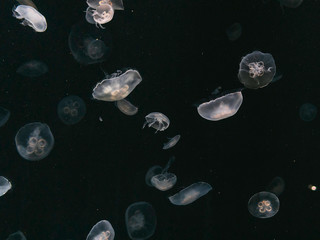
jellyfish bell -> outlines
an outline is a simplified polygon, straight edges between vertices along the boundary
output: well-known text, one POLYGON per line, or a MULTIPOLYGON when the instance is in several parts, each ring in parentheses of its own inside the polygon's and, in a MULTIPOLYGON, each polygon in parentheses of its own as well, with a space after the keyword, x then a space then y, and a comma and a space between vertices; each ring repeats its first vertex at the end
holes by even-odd
POLYGON ((159 190, 164 191, 166 191, 170 189, 176 184, 177 180, 177 178, 175 174, 167 172, 169 168, 175 160, 175 158, 173 155, 169 160, 165 167, 163 169, 160 174, 154 175, 151 179, 151 184, 156 188, 159 190))
POLYGON ((88 235, 86 239, 87 240, 98 240, 96 239, 103 240, 113 240, 115 236, 115 232, 110 222, 106 220, 101 220, 93 226, 88 235))
POLYGON ((278 197, 274 194, 270 192, 260 192, 255 194, 249 199, 248 204, 248 209, 251 215, 258 218, 269 218, 274 216, 279 211, 280 203, 278 197))
POLYGON ((142 128, 143 128, 147 125, 149 128, 151 127, 155 129, 156 129, 156 133, 159 131, 163 131, 169 127, 170 123, 170 121, 168 117, 162 113, 158 112, 152 112, 145 116, 146 121, 144 123, 142 128))
POLYGON ((101 25, 107 23, 113 19, 114 14, 114 10, 111 5, 107 4, 103 4, 105 5, 100 5, 100 6, 93 10, 92 11, 92 17, 96 25, 96 26, 100 26, 101 28, 105 28, 101 25))

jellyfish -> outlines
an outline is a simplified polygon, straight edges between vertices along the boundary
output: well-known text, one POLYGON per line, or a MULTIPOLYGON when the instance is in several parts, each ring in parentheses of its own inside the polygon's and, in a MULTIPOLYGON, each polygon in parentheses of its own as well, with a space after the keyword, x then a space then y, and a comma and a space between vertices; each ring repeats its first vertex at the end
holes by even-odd
POLYGON ((292 8, 296 8, 302 4, 303 0, 279 0, 280 4, 286 7, 292 8))
POLYGON ((315 118, 317 114, 317 107, 314 105, 310 103, 306 103, 302 105, 299 110, 299 114, 300 118, 304 121, 309 122, 315 119, 315 118))
POLYGON ((23 76, 32 78, 34 77, 38 77, 48 72, 48 68, 46 64, 40 61, 36 60, 30 60, 32 61, 28 61, 23 64, 17 69, 17 73, 23 76))
POLYGON ((124 8, 122 0, 88 0, 86 1, 88 5, 88 6, 95 9, 99 6, 107 3, 112 6, 114 10, 124 10, 124 8))
POLYGON ((187 205, 195 201, 199 198, 207 194, 212 189, 211 185, 205 182, 197 182, 183 189, 179 192, 169 197, 169 201, 173 204, 176 205, 187 205))
POLYGON ((169 127, 170 123, 170 121, 167 116, 162 113, 158 112, 154 112, 150 113, 146 116, 145 117, 146 120, 142 128, 143 128, 147 125, 149 126, 147 127, 151 127, 157 130, 156 131, 155 133, 157 133, 157 131, 163 131, 169 127))
POLYGON ((162 168, 161 166, 155 165, 148 169, 148 170, 145 176, 145 181, 148 186, 153 187, 152 183, 151 182, 152 177, 156 175, 161 173, 163 169, 162 168))
POLYGON ((155 211, 151 204, 147 202, 135 202, 128 207, 125 214, 125 219, 127 231, 130 238, 130 239, 135 240, 142 240, 150 238, 154 233, 155 231, 157 220, 156 216, 155 211))
POLYGON ((254 194, 249 200, 248 205, 248 209, 250 213, 251 214, 255 217, 260 218, 269 218, 273 216, 278 212, 280 205, 280 203, 278 197, 274 194, 270 192, 261 192, 254 194))
POLYGON ((6 240, 27 240, 25 236, 21 231, 17 231, 17 232, 10 234, 6 240))
POLYGON ((84 102, 80 97, 72 95, 65 97, 59 102, 57 110, 58 114, 59 117, 62 122, 67 125, 72 125, 78 123, 78 121, 79 123, 86 113, 86 106, 84 102))
POLYGON ((15 137, 15 141, 17 150, 21 157, 27 160, 33 161, 37 161, 42 159, 49 155, 54 145, 54 138, 48 125, 44 123, 37 122, 33 122, 25 125, 19 129, 15 137))
POLYGON ((238 77, 241 83, 246 87, 250 89, 256 89, 264 87, 268 85, 272 80, 276 72, 276 67, 274 59, 272 55, 268 53, 263 53, 259 51, 255 51, 249 54, 248 54, 241 59, 239 70, 238 77))
POLYGON ((236 40, 241 36, 242 32, 242 27, 240 23, 235 23, 233 24, 226 29, 226 33, 228 38, 230 41, 234 41, 236 40))
POLYGON ((2 176, 0 176, 0 196, 2 196, 8 191, 11 189, 12 185, 8 179, 2 176))
POLYGON ((102 220, 93 226, 88 235, 86 239, 87 240, 113 240, 115 236, 115 232, 110 222, 106 220, 102 220))
POLYGON ((177 135, 172 138, 168 138, 169 140, 168 142, 163 144, 163 149, 165 150, 171 148, 177 144, 177 143, 180 139, 181 135, 177 135))
POLYGON ((31 27, 37 32, 44 32, 47 28, 47 23, 45 17, 39 12, 34 8, 32 6, 22 5, 17 5, 19 6, 13 8, 13 16, 18 19, 24 19, 21 23, 22 25, 31 27))
POLYGON ((30 0, 17 0, 18 3, 20 3, 20 5, 25 5, 30 6, 37 10, 38 10, 35 4, 30 0))
POLYGON ((10 111, 2 107, 0 107, 0 127, 1 127, 8 121, 11 114, 10 115, 10 111))
POLYGON ((266 191, 269 192, 273 193, 277 196, 279 197, 282 192, 283 192, 285 187, 285 183, 283 179, 280 177, 275 177, 268 185, 266 188, 266 191))
POLYGON ((125 114, 126 115, 131 116, 135 115, 138 111, 138 108, 133 105, 127 100, 125 99, 121 99, 123 100, 116 101, 115 104, 121 112, 125 114))
POLYGON ((161 172, 161 173, 156 175, 151 178, 151 184, 156 188, 159 190, 164 191, 166 191, 170 189, 176 184, 177 178, 175 174, 167 172, 167 171, 172 164, 174 162, 175 158, 173 155, 169 160, 168 162, 161 172))
POLYGON ((243 98, 241 91, 237 91, 239 92, 235 92, 227 94, 221 97, 215 99, 208 102, 203 103, 198 106, 197 110, 200 116, 205 119, 212 121, 218 121, 232 116, 236 114, 242 104, 243 98))
POLYGON ((106 75, 106 79, 104 79, 100 82, 94 87, 92 95, 94 99, 105 101, 118 101, 123 99, 127 97, 133 90, 142 80, 140 73, 136 70, 130 69, 123 73, 119 71, 110 75, 106 75))

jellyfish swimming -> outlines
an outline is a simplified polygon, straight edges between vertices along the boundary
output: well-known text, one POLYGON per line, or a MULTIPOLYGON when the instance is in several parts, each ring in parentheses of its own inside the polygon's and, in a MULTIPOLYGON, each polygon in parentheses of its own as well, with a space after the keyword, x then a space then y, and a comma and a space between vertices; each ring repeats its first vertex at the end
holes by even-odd
POLYGON ((115 236, 115 232, 110 222, 106 220, 102 220, 93 226, 88 235, 86 239, 87 240, 113 240, 115 236))
POLYGON ((148 186, 153 187, 154 187, 151 182, 152 177, 156 175, 161 173, 163 169, 162 168, 161 166, 155 165, 148 169, 148 170, 145 176, 145 181, 148 186))
POLYGON ((301 106, 299 110, 299 115, 301 119, 302 120, 306 122, 310 122, 314 120, 317 114, 317 107, 314 105, 310 103, 306 103, 302 105, 301 106))
POLYGON ((86 106, 83 100, 79 97, 74 95, 70 95, 70 96, 65 97, 59 102, 57 110, 60 120, 67 125, 72 125, 77 123, 81 121, 81 119, 85 116, 86 112, 86 106))
POLYGON ((8 179, 2 176, 0 176, 0 196, 2 196, 8 191, 12 188, 12 185, 8 179))
POLYGON ((173 155, 169 160, 165 167, 163 169, 160 174, 154 175, 151 179, 151 184, 156 188, 159 190, 164 191, 166 191, 170 189, 176 184, 177 180, 177 178, 175 174, 167 172, 167 171, 172 164, 174 162, 175 158, 173 155))
POLYGON ((39 12, 34 8, 32 6, 22 5, 18 5, 18 6, 13 8, 13 16, 18 19, 24 19, 21 23, 22 25, 31 27, 37 32, 42 32, 46 31, 47 27, 47 23, 45 17, 39 12))
POLYGON ((242 27, 240 23, 235 23, 233 24, 226 29, 226 32, 227 36, 230 41, 234 41, 238 39, 238 37, 239 39, 242 33, 242 27))
POLYGON ((128 207, 125 214, 125 221, 128 234, 131 240, 142 240, 150 238, 154 233, 156 228, 157 220, 156 216, 155 211, 151 204, 147 202, 135 202, 128 207))
POLYGON ((156 129, 156 134, 158 130, 159 131, 163 131, 169 127, 170 123, 170 121, 168 117, 162 113, 158 112, 153 112, 151 113, 150 113, 146 116, 145 117, 146 120, 142 128, 144 128, 147 124, 148 126, 153 128, 156 129))
POLYGON ((10 115, 10 111, 2 107, 0 107, 0 127, 1 127, 6 124, 6 123, 9 119, 10 115))
POLYGON ((115 104, 118 109, 123 113, 126 115, 131 116, 135 115, 138 111, 138 108, 130 103, 128 100, 124 99, 121 100, 117 101, 116 100, 115 104))
POLYGON ((249 200, 248 205, 248 209, 251 215, 258 218, 268 218, 272 217, 278 212, 280 205, 280 203, 278 197, 274 194, 270 192, 261 192, 254 194, 249 200))
POLYGON ((180 139, 181 135, 177 135, 172 138, 168 138, 169 140, 168 142, 163 144, 163 149, 165 150, 171 148, 177 144, 177 143, 180 139))
POLYGON ((207 194, 212 189, 211 185, 205 182, 197 182, 183 189, 179 192, 169 197, 169 200, 172 204, 177 205, 187 205, 194 202, 195 201, 199 198, 207 194))
POLYGON ((20 156, 27 160, 33 161, 37 161, 42 159, 49 155, 54 145, 54 138, 48 125, 44 123, 37 122, 33 122, 25 125, 19 129, 15 137, 15 141, 17 150, 20 156))
POLYGON ((27 77, 33 78, 34 77, 38 77, 48 72, 48 66, 43 62, 36 60, 32 60, 26 62, 20 66, 19 67, 16 72, 21 75, 27 77))
POLYGON ((280 177, 277 177, 273 178, 271 182, 270 182, 266 188, 266 191, 269 192, 273 193, 277 196, 279 197, 282 192, 283 192, 285 188, 285 184, 284 180, 280 177))
POLYGON ((21 231, 17 231, 17 232, 10 234, 6 240, 27 240, 25 236, 21 231))
POLYGON ((255 51, 249 54, 248 54, 241 59, 239 70, 238 77, 241 83, 246 87, 250 89, 256 89, 264 87, 268 85, 272 81, 274 76, 276 72, 276 67, 274 59, 272 55, 268 53, 263 53, 259 51, 255 51))
POLYGON ((286 7, 292 8, 296 8, 302 4, 303 0, 279 0, 280 4, 286 7))
POLYGON ((105 101, 118 101, 123 99, 127 97, 142 80, 140 73, 136 70, 130 69, 124 72, 118 71, 110 75, 106 75, 106 78, 101 81, 102 82, 97 83, 93 90, 92 95, 94 99, 105 101))

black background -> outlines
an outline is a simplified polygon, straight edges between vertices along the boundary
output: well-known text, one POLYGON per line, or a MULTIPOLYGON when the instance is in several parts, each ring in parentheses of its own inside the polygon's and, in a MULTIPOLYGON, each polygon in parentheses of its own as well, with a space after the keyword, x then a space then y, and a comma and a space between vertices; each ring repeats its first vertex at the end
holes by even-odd
POLYGON ((307 0, 297 9, 281 8, 278 1, 247 0, 219 1, 162 0, 124 1, 125 11, 116 11, 112 21, 104 25, 113 38, 113 50, 109 59, 103 63, 84 66, 76 62, 68 48, 68 36, 73 25, 85 21, 86 2, 77 0, 35 1, 39 11, 47 18, 48 28, 44 33, 36 33, 29 27, 24 27, 12 15, 13 1, 1 1, 0 88, 0 104, 12 112, 7 124, 0 129, 0 175, 7 177, 14 187, 0 199, 0 239, 5 239, 11 233, 20 230, 30 239, 85 239, 93 225, 103 219, 110 221, 116 232, 115 239, 128 239, 124 218, 126 208, 133 202, 146 201, 152 204, 157 214, 157 228, 151 239, 173 240, 178 239, 320 239, 319 193, 308 190, 308 184, 319 185, 319 115, 313 122, 304 122, 299 117, 299 107, 308 101, 319 107, 319 65, 320 43, 319 24, 320 4, 318 0, 307 0), (284 74, 282 79, 262 89, 243 91, 244 101, 238 113, 233 117, 217 122, 207 121, 199 116, 194 103, 210 94, 218 85, 227 90, 241 87, 237 74, 241 57, 255 50, 272 53, 278 69, 284 74), (94 85, 104 77, 101 68, 110 73, 125 67, 133 67, 140 72, 143 80, 129 96, 129 100, 140 109, 138 114, 131 117, 124 115, 112 103, 92 100, 91 93, 94 85), (48 123, 55 138, 55 146, 48 157, 38 162, 25 161, 17 153, 13 138, 21 126, 34 121, 48 123), (254 193, 262 191, 275 176, 281 176, 286 182, 285 192, 280 196, 280 211, 271 219, 256 219, 247 211, 247 202, 254 193), (177 185, 166 193, 145 185, 144 174, 153 165, 164 165, 173 154, 177 159, 170 169, 178 178, 177 185), (81 122, 72 126, 64 125, 57 116, 57 105, 63 97, 71 94, 80 96, 86 102, 87 114, 81 122), (209 182, 214 190, 188 206, 173 206, 166 197, 197 181, 209 182), (42 60, 50 69, 44 76, 32 79, 17 75, 16 70, 22 63, 32 59, 42 60), (146 114, 157 111, 162 112, 168 116, 171 122, 167 130, 154 134, 154 129, 141 129, 146 114), (228 40, 225 29, 236 21, 242 24, 243 35, 235 43, 228 40), (181 134, 181 141, 171 150, 162 150, 162 144, 177 134, 181 134))

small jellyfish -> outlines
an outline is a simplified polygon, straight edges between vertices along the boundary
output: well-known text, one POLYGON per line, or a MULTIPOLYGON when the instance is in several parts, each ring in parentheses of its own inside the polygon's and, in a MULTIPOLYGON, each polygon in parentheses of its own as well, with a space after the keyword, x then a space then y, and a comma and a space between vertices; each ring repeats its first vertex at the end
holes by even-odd
POLYGON ((131 116, 135 115, 138 111, 138 108, 133 105, 127 100, 125 99, 121 99, 123 100, 116 101, 115 104, 121 112, 125 114, 126 115, 131 116))
POLYGON ((153 187, 152 183, 151 182, 152 177, 156 175, 161 173, 163 169, 162 168, 161 166, 160 166, 157 165, 153 166, 149 169, 148 170, 145 176, 145 181, 148 186, 153 187))
POLYGON ((124 8, 122 0, 88 0, 86 1, 89 7, 93 8, 97 9, 96 8, 102 4, 108 3, 109 4, 113 7, 114 10, 124 10, 124 8))
POLYGON ((300 118, 304 121, 309 122, 315 119, 315 118, 317 114, 317 107, 314 105, 310 103, 306 103, 302 105, 299 110, 299 114, 300 118))
POLYGON ((34 8, 30 6, 24 5, 17 5, 19 6, 13 8, 13 16, 18 19, 24 19, 21 23, 22 25, 31 27, 37 32, 44 32, 47 28, 47 23, 45 17, 34 8))
POLYGON ((138 202, 131 204, 127 209, 125 215, 125 219, 127 231, 130 238, 130 239, 135 240, 142 240, 150 238, 154 233, 155 231, 157 220, 156 216, 155 211, 151 204, 146 202, 138 202))
POLYGON ((240 23, 235 23, 233 24, 226 29, 226 33, 228 38, 230 41, 234 41, 236 40, 241 36, 242 32, 242 27, 240 23))
POLYGON ((100 82, 94 87, 92 95, 94 99, 105 101, 118 101, 123 99, 127 97, 133 90, 142 80, 140 73, 136 70, 130 69, 123 73, 119 71, 110 75, 106 75, 106 79, 105 79, 100 82))
POLYGON ((21 231, 17 231, 17 232, 10 234, 6 240, 27 240, 25 236, 21 231))
POLYGON ((172 138, 168 138, 169 140, 168 142, 163 144, 163 149, 165 150, 171 148, 177 144, 177 143, 180 139, 181 135, 177 135, 172 138))
POLYGON ((33 122, 35 123, 30 123, 25 125, 21 128, 20 128, 15 137, 15 141, 17 150, 21 157, 27 160, 34 161, 40 160, 48 156, 52 149, 54 144, 54 138, 48 125, 43 123, 37 122, 33 122))
POLYGON ((248 209, 251 214, 255 217, 260 218, 269 218, 273 216, 278 212, 280 205, 279 199, 278 198, 275 194, 268 192, 261 192, 254 194, 250 199, 248 203, 248 209))
POLYGON ((103 1, 103 0, 99 2, 103 2, 105 4, 99 5, 96 9, 89 7, 87 8, 86 13, 86 20, 89 22, 87 23, 95 24, 98 28, 98 26, 104 29, 105 28, 101 25, 110 22, 113 18, 114 14, 114 10, 112 6, 106 1, 103 1))
POLYGON ((27 62, 26 62, 20 66, 19 67, 17 70, 17 73, 23 76, 32 78, 34 77, 38 77, 48 72, 48 68, 46 64, 40 61, 36 60, 32 60, 27 62))
POLYGON ((67 125, 72 125, 77 123, 80 122, 86 113, 86 106, 84 102, 80 97, 72 95, 65 97, 59 102, 57 110, 60 120, 67 125))
POLYGON ((8 120, 10 116, 10 111, 2 107, 0 107, 0 127, 2 127, 8 120))
POLYGON ((236 114, 242 104, 243 98, 241 91, 237 91, 239 92, 230 93, 223 96, 207 102, 200 104, 197 109, 199 115, 205 119, 212 121, 218 121, 232 116, 236 114))
POLYGON ((93 226, 88 235, 86 239, 87 240, 113 240, 115 236, 115 232, 110 222, 106 220, 102 220, 93 226))
POLYGON ((303 0, 279 0, 280 4, 286 7, 292 8, 296 8, 302 4, 303 0))
POLYGON ((145 117, 146 120, 142 128, 143 128, 147 125, 149 126, 147 127, 151 127, 155 129, 157 134, 157 131, 163 131, 169 127, 170 123, 170 121, 167 116, 162 113, 158 112, 153 112, 151 113, 150 113, 146 116, 145 117))
POLYGON ((239 70, 238 77, 241 83, 246 87, 252 89, 256 89, 264 87, 268 85, 272 81, 274 76, 276 72, 276 67, 274 59, 272 55, 268 53, 263 53, 259 51, 255 51, 249 54, 248 54, 241 59, 239 70))
POLYGON ((159 190, 164 191, 166 191, 170 189, 176 184, 177 178, 175 174, 167 172, 167 171, 174 161, 175 159, 174 155, 173 157, 171 157, 166 165, 161 172, 161 173, 156 175, 151 178, 151 184, 156 188, 159 190))
POLYGON ((174 195, 169 197, 170 202, 175 205, 187 205, 195 201, 199 198, 203 196, 208 193, 212 189, 211 185, 205 182, 197 182, 183 189, 179 192, 174 195))
POLYGON ((279 197, 282 192, 283 192, 285 187, 285 183, 283 179, 280 177, 275 177, 268 185, 266 188, 266 191, 269 192, 273 193, 277 196, 279 197))
POLYGON ((8 191, 11 189, 12 185, 9 181, 9 180, 2 176, 0 176, 0 196, 2 196, 8 191))

